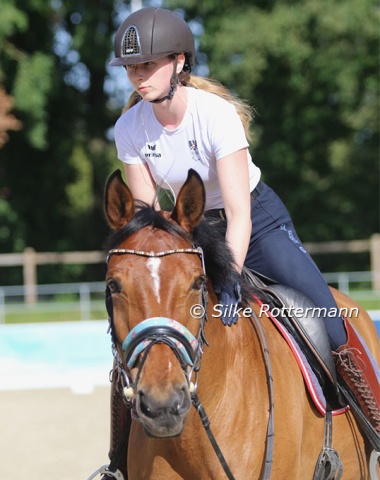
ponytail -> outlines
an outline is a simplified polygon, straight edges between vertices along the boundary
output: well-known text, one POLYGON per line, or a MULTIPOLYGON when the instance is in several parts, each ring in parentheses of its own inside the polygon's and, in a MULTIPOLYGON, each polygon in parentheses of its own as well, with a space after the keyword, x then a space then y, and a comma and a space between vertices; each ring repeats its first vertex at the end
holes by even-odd
POLYGON ((227 101, 234 106, 238 114, 243 125, 247 140, 251 140, 250 124, 254 115, 254 109, 250 107, 247 103, 238 97, 232 94, 230 90, 216 80, 208 78, 196 76, 191 76, 183 85, 191 86, 217 95, 227 101))

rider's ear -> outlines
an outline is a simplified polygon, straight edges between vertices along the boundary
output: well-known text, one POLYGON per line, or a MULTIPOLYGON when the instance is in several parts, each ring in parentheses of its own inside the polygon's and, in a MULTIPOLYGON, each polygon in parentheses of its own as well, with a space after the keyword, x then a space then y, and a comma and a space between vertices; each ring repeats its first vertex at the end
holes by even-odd
POLYGON ((185 61, 186 59, 184 54, 182 53, 181 53, 177 55, 177 70, 176 72, 178 76, 182 71, 185 63, 185 61))
POLYGON ((128 223, 132 218, 134 214, 134 201, 133 196, 128 186, 124 183, 120 170, 116 170, 109 178, 106 185, 104 199, 104 203, 106 218, 108 223, 113 230, 118 230, 128 223))
POLYGON ((194 169, 189 169, 187 180, 181 188, 178 194, 176 204, 171 216, 171 218, 177 222, 185 231, 190 233, 197 224, 201 221, 205 206, 205 190, 203 182, 198 173, 194 169))

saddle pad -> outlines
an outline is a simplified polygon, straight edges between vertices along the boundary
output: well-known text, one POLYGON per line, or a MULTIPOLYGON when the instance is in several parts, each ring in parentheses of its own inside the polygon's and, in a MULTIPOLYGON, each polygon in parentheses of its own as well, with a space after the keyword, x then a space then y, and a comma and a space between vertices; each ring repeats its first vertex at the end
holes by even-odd
MULTIPOLYGON (((325 416, 326 412, 326 400, 324 394, 315 374, 314 373, 308 361, 293 337, 277 319, 268 311, 265 313, 275 325, 287 343, 296 360, 302 374, 308 393, 316 408, 321 415, 325 416)), ((346 412, 349 408, 349 406, 345 406, 345 407, 332 411, 332 415, 336 416, 346 412)), ((255 297, 256 302, 261 306, 263 304, 259 299, 255 297)))

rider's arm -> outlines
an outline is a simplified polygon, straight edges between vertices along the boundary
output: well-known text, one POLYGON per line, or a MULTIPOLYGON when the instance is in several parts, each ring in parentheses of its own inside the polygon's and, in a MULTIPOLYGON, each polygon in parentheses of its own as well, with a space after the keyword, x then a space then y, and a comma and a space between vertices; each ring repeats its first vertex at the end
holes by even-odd
POLYGON ((227 220, 227 229, 226 238, 234 256, 239 272, 241 272, 247 252, 249 244, 252 226, 250 212, 250 200, 249 177, 247 159, 247 149, 242 149, 222 158, 217 161, 217 172, 227 220))
POLYGON ((155 183, 148 168, 147 164, 131 164, 123 163, 126 177, 127 183, 135 199, 145 202, 149 205, 153 205, 156 209, 160 208, 157 200, 155 183))

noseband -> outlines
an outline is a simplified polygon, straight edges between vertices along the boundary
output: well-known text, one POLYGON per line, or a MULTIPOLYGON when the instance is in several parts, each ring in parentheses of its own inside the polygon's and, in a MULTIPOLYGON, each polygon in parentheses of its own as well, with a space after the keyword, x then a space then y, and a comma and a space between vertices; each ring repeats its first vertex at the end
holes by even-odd
POLYGON ((174 320, 163 317, 155 317, 142 322, 132 329, 122 344, 122 350, 124 351, 128 368, 131 370, 136 363, 139 355, 149 346, 153 343, 163 343, 168 345, 175 353, 183 369, 187 366, 193 366, 198 344, 196 339, 187 328, 174 320))

